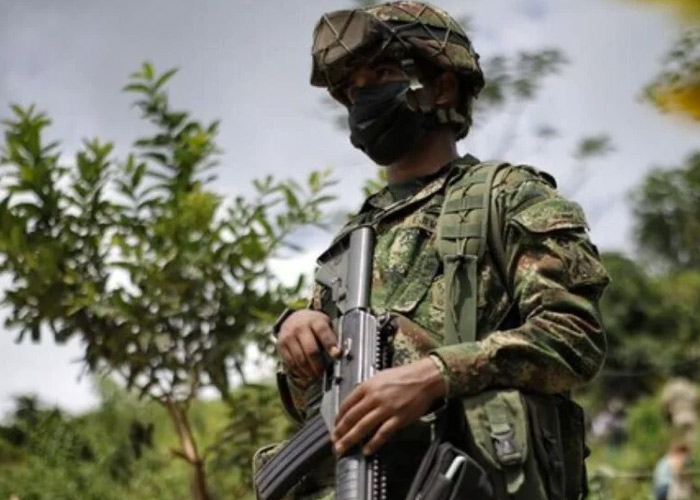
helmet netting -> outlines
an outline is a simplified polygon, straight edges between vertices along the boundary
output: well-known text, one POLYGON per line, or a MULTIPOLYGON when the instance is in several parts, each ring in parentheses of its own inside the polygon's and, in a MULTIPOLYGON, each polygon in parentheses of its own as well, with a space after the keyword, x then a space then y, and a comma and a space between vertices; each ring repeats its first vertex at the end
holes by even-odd
POLYGON ((445 11, 425 3, 401 1, 360 9, 336 12, 324 15, 317 26, 316 36, 324 30, 335 39, 325 44, 325 48, 313 52, 314 64, 312 76, 312 84, 326 87, 334 98, 347 105, 347 97, 344 91, 345 80, 353 69, 364 63, 370 63, 381 57, 390 57, 399 61, 408 57, 424 60, 444 69, 455 71, 460 81, 460 103, 456 110, 459 115, 466 115, 464 120, 457 119, 458 137, 464 137, 471 123, 471 103, 483 86, 483 76, 478 64, 478 55, 473 52, 470 42, 459 25, 445 11), (350 46, 346 40, 359 35, 365 37, 350 46), (343 23, 333 24, 344 15, 343 23))

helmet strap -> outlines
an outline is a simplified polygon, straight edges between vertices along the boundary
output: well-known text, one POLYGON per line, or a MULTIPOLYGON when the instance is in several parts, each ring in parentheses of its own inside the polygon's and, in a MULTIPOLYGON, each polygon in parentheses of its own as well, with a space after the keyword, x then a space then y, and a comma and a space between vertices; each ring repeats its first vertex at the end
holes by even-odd
POLYGON ((433 114, 439 124, 451 124, 464 125, 466 122, 466 117, 462 114, 458 112, 456 107, 444 108, 436 108, 426 91, 418 76, 417 67, 414 58, 405 58, 400 61, 401 66, 403 70, 409 78, 409 90, 408 103, 411 108, 419 111, 424 114, 433 114))

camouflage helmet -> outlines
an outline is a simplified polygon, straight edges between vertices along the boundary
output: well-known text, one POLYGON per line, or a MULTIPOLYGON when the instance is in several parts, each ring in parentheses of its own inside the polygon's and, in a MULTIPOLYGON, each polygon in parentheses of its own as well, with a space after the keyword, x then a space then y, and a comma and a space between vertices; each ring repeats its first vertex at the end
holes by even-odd
POLYGON ((425 61, 439 68, 454 71, 460 80, 460 91, 461 101, 455 110, 450 110, 451 116, 441 120, 458 124, 458 137, 464 137, 471 123, 471 101, 484 87, 484 78, 478 61, 479 57, 461 26, 445 11, 426 3, 411 1, 399 1, 355 9, 334 11, 323 15, 314 29, 312 53, 311 85, 327 88, 334 98, 347 106, 349 102, 344 90, 345 83, 351 71, 360 64, 370 62, 379 57, 393 58, 404 63, 412 58, 425 61))

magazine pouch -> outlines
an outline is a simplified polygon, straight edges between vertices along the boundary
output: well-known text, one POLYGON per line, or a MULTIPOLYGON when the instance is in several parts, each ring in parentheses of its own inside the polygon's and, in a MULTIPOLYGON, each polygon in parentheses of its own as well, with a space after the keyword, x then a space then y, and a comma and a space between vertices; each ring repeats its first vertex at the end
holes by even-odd
POLYGON ((561 496, 550 496, 546 493, 548 489, 540 473, 531 443, 528 406, 520 392, 516 390, 491 390, 463 399, 469 439, 468 451, 484 468, 490 479, 497 499, 532 500, 547 500, 551 498, 561 498, 561 496))

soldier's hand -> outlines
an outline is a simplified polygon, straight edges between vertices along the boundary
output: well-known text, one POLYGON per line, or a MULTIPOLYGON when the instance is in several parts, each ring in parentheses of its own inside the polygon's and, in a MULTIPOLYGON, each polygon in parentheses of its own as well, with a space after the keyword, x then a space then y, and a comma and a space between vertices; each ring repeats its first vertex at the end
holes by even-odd
POLYGON ((333 330, 330 318, 322 312, 310 310, 299 310, 290 315, 281 325, 277 341, 277 350, 288 372, 299 381, 308 382, 318 379, 322 375, 324 365, 322 351, 325 350, 332 358, 339 357, 340 351, 337 345, 337 337, 333 330))
POLYGON ((445 395, 446 389, 442 374, 432 359, 424 358, 410 364, 380 371, 370 379, 355 387, 342 404, 336 419, 332 438, 336 453, 341 454, 355 445, 363 442, 367 437, 372 436, 363 447, 363 453, 368 455, 375 452, 398 430, 414 422, 426 413, 435 400, 445 395))

